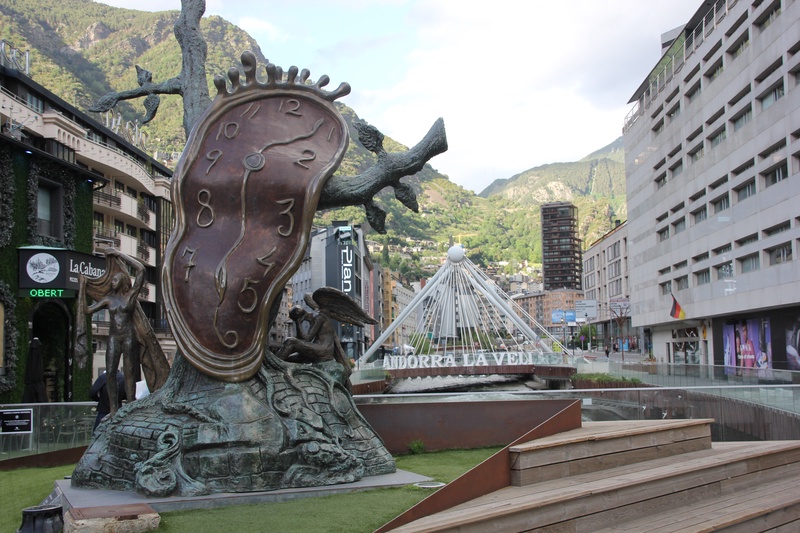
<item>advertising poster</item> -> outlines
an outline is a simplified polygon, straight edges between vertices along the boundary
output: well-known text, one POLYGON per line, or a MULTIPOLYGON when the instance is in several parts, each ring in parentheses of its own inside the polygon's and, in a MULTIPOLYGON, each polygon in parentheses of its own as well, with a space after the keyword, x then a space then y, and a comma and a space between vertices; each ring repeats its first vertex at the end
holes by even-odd
POLYGON ((770 323, 769 318, 739 320, 727 323, 723 327, 723 343, 724 363, 726 367, 756 368, 765 369, 772 368, 772 353, 770 323))

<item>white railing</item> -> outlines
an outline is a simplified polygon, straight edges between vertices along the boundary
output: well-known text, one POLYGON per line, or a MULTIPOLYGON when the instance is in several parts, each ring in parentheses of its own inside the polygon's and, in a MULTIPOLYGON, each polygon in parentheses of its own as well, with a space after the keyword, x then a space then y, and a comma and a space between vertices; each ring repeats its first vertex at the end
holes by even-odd
POLYGON ((659 95, 672 80, 675 74, 680 71, 688 58, 702 45, 705 40, 716 28, 718 23, 725 18, 730 7, 735 4, 737 0, 717 0, 712 7, 703 17, 698 25, 689 32, 683 32, 684 39, 683 43, 671 47, 659 63, 664 65, 661 68, 652 72, 649 77, 649 85, 624 120, 623 133, 627 131, 652 103, 658 99, 659 95))

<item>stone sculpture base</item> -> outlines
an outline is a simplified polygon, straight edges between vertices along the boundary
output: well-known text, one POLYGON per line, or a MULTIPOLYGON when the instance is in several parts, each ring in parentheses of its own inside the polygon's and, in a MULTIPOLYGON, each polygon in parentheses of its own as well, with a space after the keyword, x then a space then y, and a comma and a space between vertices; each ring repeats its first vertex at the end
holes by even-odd
POLYGON ((395 463, 382 441, 357 410, 348 391, 328 373, 316 367, 283 362, 267 351, 264 364, 256 376, 242 383, 224 383, 208 378, 178 355, 165 386, 147 397, 125 406, 111 419, 102 423, 72 476, 72 485, 78 487, 135 491, 147 496, 198 495, 211 493, 261 491, 352 482, 367 476, 391 473, 396 470, 395 463))

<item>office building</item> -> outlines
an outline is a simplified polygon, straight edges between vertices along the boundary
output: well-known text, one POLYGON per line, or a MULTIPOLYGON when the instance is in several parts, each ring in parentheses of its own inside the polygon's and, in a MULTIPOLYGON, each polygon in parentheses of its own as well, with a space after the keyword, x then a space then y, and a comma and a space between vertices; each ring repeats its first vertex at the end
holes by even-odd
POLYGON ((684 27, 664 35, 663 55, 632 96, 633 107, 624 124, 627 181, 629 280, 633 325, 644 327, 656 358, 663 361, 800 370, 798 335, 800 328, 800 208, 800 7, 800 2, 790 0, 756 1, 703 2, 684 27))

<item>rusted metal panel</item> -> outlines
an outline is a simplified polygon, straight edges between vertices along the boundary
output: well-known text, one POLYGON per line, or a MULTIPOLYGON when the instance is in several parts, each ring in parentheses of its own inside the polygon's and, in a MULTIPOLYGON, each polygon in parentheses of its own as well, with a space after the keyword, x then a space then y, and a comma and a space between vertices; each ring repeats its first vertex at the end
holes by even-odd
POLYGON ((474 448, 495 445, 505 445, 538 426, 566 407, 572 400, 511 400, 505 401, 384 403, 365 404, 357 405, 360 411, 383 440, 390 454, 407 453, 409 443, 418 439, 425 444, 425 449, 430 451, 457 448, 474 448))

